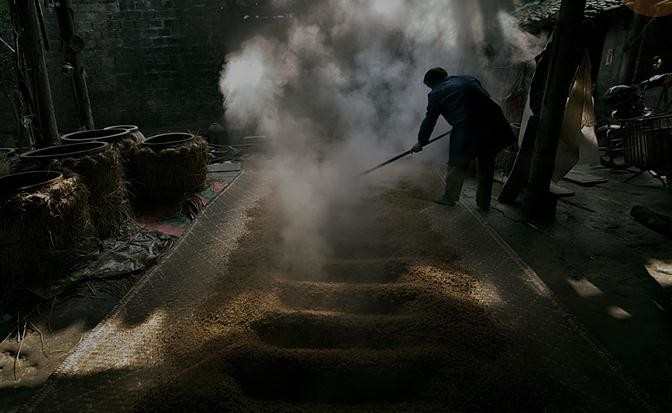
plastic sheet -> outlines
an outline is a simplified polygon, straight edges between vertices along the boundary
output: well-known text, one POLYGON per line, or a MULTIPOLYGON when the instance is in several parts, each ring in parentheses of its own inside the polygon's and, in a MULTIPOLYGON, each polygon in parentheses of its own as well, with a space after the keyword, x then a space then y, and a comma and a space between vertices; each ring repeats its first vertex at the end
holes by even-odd
POLYGON ((163 252, 170 248, 173 242, 174 238, 170 236, 156 232, 139 232, 125 239, 112 239, 104 241, 100 252, 95 259, 71 275, 71 280, 80 280, 84 279, 117 277, 141 272, 156 262, 163 252))

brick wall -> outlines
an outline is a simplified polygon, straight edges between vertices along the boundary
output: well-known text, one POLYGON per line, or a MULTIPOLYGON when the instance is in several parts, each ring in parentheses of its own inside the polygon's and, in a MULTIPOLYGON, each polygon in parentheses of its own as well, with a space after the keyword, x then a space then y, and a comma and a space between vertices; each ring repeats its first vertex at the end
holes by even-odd
MULTIPOLYGON (((14 146, 14 141, 13 136, 16 125, 15 119, 9 99, 11 99, 11 89, 15 81, 11 68, 13 64, 13 55, 5 46, 0 44, 0 147, 9 146, 14 146)), ((0 0, 0 37, 7 41, 11 38, 11 32, 9 22, 9 17, 6 3, 0 0)))
MULTIPOLYGON (((95 120, 101 126, 116 123, 136 123, 148 129, 207 127, 210 122, 221 117, 221 100, 217 85, 219 73, 226 51, 226 17, 219 1, 211 0, 75 0, 78 30, 87 45, 82 57, 89 76, 89 84, 95 120)), ((54 92, 61 130, 65 131, 77 126, 68 79, 60 73, 62 59, 59 47, 54 47, 50 57, 54 92)), ((57 34, 53 10, 50 14, 51 33, 57 34)), ((59 41, 54 37, 52 44, 59 45, 59 41)))
MULTIPOLYGON (((194 129, 207 126, 222 115, 221 98, 218 89, 218 79, 227 49, 227 39, 239 17, 231 12, 230 2, 223 0, 74 0, 77 31, 87 44, 81 58, 87 70, 94 116, 97 127, 118 123, 135 123, 148 130, 167 129, 194 129)), ((51 48, 48 61, 60 132, 64 133, 78 128, 77 113, 74 106, 70 79, 62 73, 63 58, 54 10, 50 8, 45 10, 51 48)), ((7 103, 0 99, 0 122, 5 125, 11 113, 7 103)))

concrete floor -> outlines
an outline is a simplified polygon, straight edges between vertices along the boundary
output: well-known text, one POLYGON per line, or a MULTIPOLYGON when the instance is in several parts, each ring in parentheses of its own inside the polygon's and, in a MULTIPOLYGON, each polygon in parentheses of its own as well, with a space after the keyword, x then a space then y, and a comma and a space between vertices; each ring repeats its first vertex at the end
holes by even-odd
MULTIPOLYGON (((672 241, 646 228, 630 217, 630 209, 635 205, 647 206, 661 213, 668 214, 672 211, 672 194, 660 186, 660 182, 645 175, 628 182, 633 173, 613 171, 599 167, 581 166, 582 171, 609 179, 609 183, 586 187, 562 180, 561 185, 576 192, 576 196, 562 200, 559 204, 557 224, 549 228, 539 228, 522 223, 518 208, 499 204, 484 218, 537 273, 562 304, 611 355, 624 373, 633 378, 649 400, 663 411, 672 411, 672 328, 670 324, 672 305, 672 241)), ((467 207, 475 208, 475 182, 471 181, 466 186, 464 202, 467 207)))
MULTIPOLYGON (((432 203, 433 192, 408 182, 376 189, 365 202, 336 208, 323 234, 329 245, 324 262, 309 267, 293 265, 278 254, 282 239, 281 217, 277 216, 271 183, 249 170, 206 211, 199 221, 157 269, 142 279, 112 314, 86 337, 28 406, 26 411, 137 411, 179 409, 198 411, 443 411, 447 410, 554 411, 613 411, 658 410, 657 400, 621 364, 576 317, 564 310, 568 307, 539 277, 478 215, 462 207, 447 209, 432 203)), ((504 221, 491 214, 494 225, 504 221)))

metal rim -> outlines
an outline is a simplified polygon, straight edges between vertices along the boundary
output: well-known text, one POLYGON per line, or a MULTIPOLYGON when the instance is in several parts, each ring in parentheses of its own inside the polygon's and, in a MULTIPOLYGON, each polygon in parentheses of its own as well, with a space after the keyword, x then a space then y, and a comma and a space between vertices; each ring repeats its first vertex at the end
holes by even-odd
POLYGON ((91 141, 79 143, 52 146, 28 152, 20 155, 21 158, 27 160, 47 160, 62 159, 76 157, 82 157, 88 155, 100 153, 104 151, 109 147, 109 143, 98 141, 91 141))
POLYGON ((195 136, 193 134, 185 133, 166 133, 162 134, 156 135, 146 139, 143 145, 154 149, 167 148, 179 146, 190 142, 194 140, 195 136))
POLYGON ((61 140, 69 143, 92 142, 117 142, 129 135, 130 131, 123 128, 111 128, 109 129, 97 129, 73 132, 62 136, 61 140))
POLYGON ((8 175, 0 178, 0 192, 3 196, 12 195, 31 190, 40 188, 54 183, 63 178, 62 173, 54 171, 32 171, 30 172, 25 172, 8 175), (6 188, 5 186, 15 180, 28 178, 33 176, 36 180, 41 177, 42 179, 38 182, 30 184, 6 188))
POLYGON ((117 129, 121 129, 126 130, 130 133, 138 132, 139 131, 139 127, 135 125, 112 125, 114 126, 109 126, 102 129, 104 130, 117 129))

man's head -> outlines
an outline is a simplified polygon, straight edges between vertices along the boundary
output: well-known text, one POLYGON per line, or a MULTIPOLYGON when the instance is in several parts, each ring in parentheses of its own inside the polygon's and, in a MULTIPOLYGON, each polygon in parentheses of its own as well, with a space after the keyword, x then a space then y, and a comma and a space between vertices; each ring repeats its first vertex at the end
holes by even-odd
POLYGON ((446 70, 442 68, 438 67, 437 68, 433 68, 429 70, 426 74, 424 78, 424 84, 431 88, 443 82, 448 78, 448 74, 446 70))

